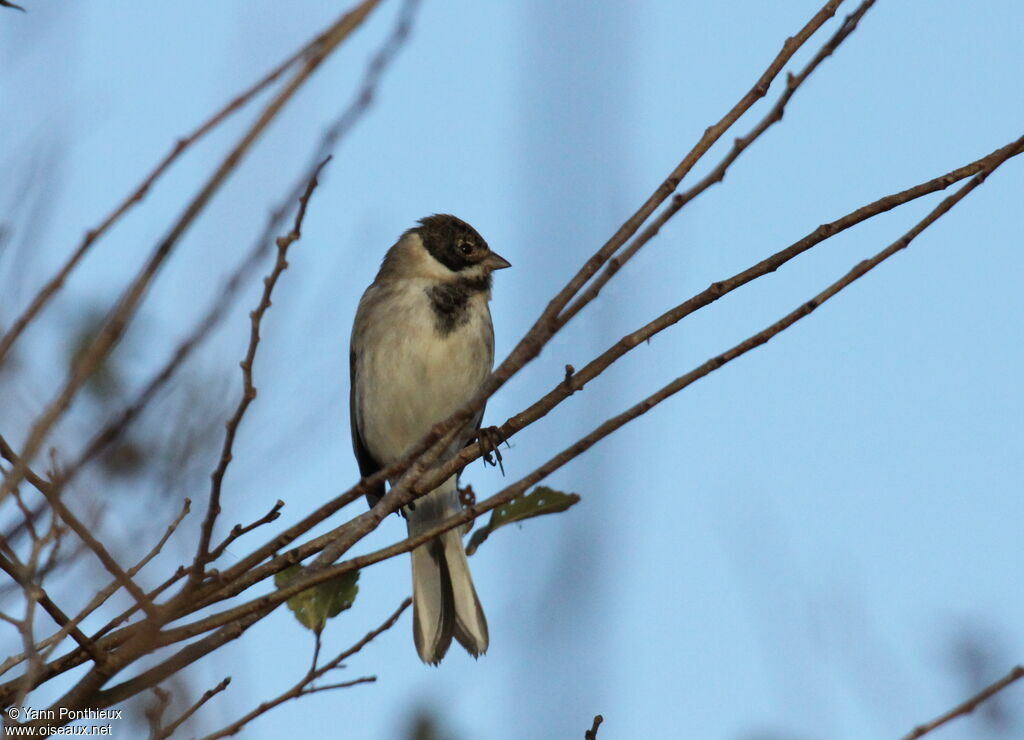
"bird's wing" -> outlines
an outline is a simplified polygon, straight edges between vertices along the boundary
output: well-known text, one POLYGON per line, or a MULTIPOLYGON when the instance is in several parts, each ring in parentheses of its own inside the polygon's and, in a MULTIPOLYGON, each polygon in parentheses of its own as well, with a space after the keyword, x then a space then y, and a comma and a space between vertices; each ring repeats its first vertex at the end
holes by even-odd
MULTIPOLYGON (((359 431, 356 416, 356 401, 355 397, 356 379, 356 358, 354 350, 350 350, 350 420, 353 449, 359 466, 361 476, 365 478, 377 472, 383 467, 372 455, 368 449, 359 431)), ((382 482, 368 491, 366 495, 369 506, 374 506, 384 494, 384 483, 382 482)))

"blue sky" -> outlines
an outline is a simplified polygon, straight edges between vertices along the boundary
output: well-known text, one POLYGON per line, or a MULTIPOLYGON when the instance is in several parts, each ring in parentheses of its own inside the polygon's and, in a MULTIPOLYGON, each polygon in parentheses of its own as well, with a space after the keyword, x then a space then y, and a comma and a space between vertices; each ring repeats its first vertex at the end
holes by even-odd
MULTIPOLYGON (((993 681, 1024 656, 1021 531, 1024 430, 1021 214, 1024 163, 1014 159, 910 247, 775 340, 694 385, 553 475, 549 484, 584 496, 572 512, 496 533, 471 563, 491 627, 492 650, 478 663, 455 651, 438 670, 421 666, 412 647, 408 617, 350 663, 345 676, 377 674, 378 684, 290 703, 250 726, 244 736, 396 737, 419 705, 433 711, 456 738, 579 737, 598 711, 607 719, 599 737, 843 738, 894 737, 946 709, 969 692, 949 663, 950 641, 966 630, 992 634, 999 647, 993 681)), ((385 249, 417 218, 450 211, 470 221, 515 268, 497 275, 493 304, 499 356, 513 346, 554 292, 646 197, 699 137, 752 85, 780 46, 820 3, 471 3, 424 3, 408 45, 381 85, 374 108, 342 144, 310 206, 305 229, 267 317, 257 375, 261 395, 243 426, 226 490, 225 522, 253 519, 279 497, 287 501, 282 527, 355 480, 347 423, 347 343, 354 307, 385 249)), ((498 424, 556 383, 566 362, 578 366, 654 315, 860 205, 966 163, 1024 134, 1023 5, 1011 2, 910 4, 882 1, 796 95, 781 122, 742 156, 724 181, 686 208, 534 362, 491 401, 486 419, 498 424)), ((29 14, 0 14, 0 168, 18 173, 46 154, 53 183, 28 272, 14 276, 0 260, 3 317, 16 310, 80 236, 130 190, 172 142, 338 14, 337 3, 202 2, 66 5, 25 1, 29 14)), ((125 363, 140 383, 189 325, 264 224, 265 214, 305 165, 319 131, 340 110, 399 7, 388 2, 296 98, 187 236, 152 290, 125 363)), ((521 436, 505 456, 507 481, 516 479, 607 417, 781 316, 906 231, 943 197, 935 194, 847 232, 659 335, 521 436)), ((109 300, 254 113, 249 110, 198 145, 94 251, 29 341, 33 382, 12 392, 25 414, 46 400, 62 317, 109 300)), ((305 669, 311 640, 282 609, 190 674, 199 689, 232 674, 231 689, 202 710, 200 727, 211 731, 292 683, 305 669)), ((408 563, 404 558, 364 571, 358 603, 326 632, 326 650, 339 651, 382 620, 408 592, 408 563)), ((233 398, 255 287, 192 364, 233 398)), ((502 487, 500 473, 475 464, 464 476, 480 494, 502 487)), ((395 517, 361 545, 373 549, 403 536, 395 517)), ((128 535, 144 509, 125 503, 112 524, 128 535)), ((935 737, 974 738, 982 727, 971 717, 935 737)), ((838 22, 834 20, 794 60, 801 67, 838 22)), ((1007 706, 1024 706, 1024 687, 1006 691, 1007 706)), ((737 127, 744 134, 764 112, 756 107, 737 127)), ((731 133, 707 162, 724 155, 731 133)))

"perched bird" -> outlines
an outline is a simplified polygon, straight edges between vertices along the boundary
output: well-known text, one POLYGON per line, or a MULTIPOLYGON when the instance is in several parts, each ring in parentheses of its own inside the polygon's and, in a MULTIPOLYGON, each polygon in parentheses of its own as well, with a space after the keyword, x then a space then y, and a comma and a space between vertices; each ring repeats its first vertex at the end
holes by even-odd
MULTIPOLYGON (((475 229, 452 215, 431 215, 404 233, 386 254, 377 275, 360 300, 352 332, 350 350, 351 395, 350 412, 353 446, 363 478, 400 459, 437 423, 447 418, 473 397, 493 368, 494 338, 489 306, 493 271, 510 267, 510 262, 493 252, 475 229)), ((413 629, 417 651, 424 662, 436 665, 445 656, 453 636, 474 658, 486 652, 489 642, 487 623, 473 584, 459 529, 452 529, 412 551, 413 629)), ((455 475, 402 510, 410 537, 425 532, 460 510, 455 475)), ((483 415, 482 411, 458 434, 444 454, 453 456, 475 436, 483 415)), ((367 496, 372 506, 384 493, 383 483, 367 496)))

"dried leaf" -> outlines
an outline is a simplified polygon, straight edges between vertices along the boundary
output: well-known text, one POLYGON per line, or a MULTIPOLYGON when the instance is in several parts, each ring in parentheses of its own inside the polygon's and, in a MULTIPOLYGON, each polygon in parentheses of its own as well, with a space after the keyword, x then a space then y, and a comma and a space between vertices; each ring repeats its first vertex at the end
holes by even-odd
POLYGON ((526 496, 518 497, 494 510, 487 524, 477 529, 472 535, 466 549, 468 555, 472 555, 494 530, 509 523, 522 521, 533 517, 565 511, 580 500, 580 496, 573 493, 566 493, 543 486, 539 486, 526 496))

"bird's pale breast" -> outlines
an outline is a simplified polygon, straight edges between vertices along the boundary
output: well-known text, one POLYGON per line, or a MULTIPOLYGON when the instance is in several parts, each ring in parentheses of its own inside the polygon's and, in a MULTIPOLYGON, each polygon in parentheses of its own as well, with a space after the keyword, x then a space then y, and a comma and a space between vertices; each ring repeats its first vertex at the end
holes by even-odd
POLYGON ((448 333, 439 333, 427 293, 430 282, 415 279, 398 281, 398 285, 373 286, 360 303, 353 346, 357 359, 354 381, 357 418, 364 441, 372 456, 384 465, 399 458, 436 423, 446 418, 473 396, 489 373, 493 362, 493 337, 486 292, 471 297, 466 322, 448 333))

